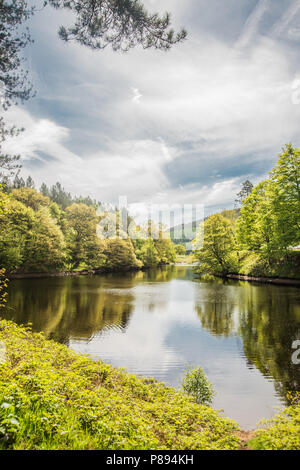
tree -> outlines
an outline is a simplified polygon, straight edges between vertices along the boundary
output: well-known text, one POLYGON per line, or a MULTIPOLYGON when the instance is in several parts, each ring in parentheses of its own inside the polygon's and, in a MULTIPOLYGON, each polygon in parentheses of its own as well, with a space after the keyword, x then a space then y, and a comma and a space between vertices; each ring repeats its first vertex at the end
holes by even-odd
POLYGON ((104 248, 103 253, 106 259, 105 264, 105 268, 114 271, 125 271, 139 268, 142 266, 141 262, 137 259, 132 243, 130 239, 122 239, 117 237, 114 239, 108 239, 103 242, 104 248))
POLYGON ((274 262, 278 262, 282 256, 288 256, 291 247, 299 245, 300 241, 300 150, 292 147, 292 145, 287 145, 280 156, 276 165, 270 173, 269 178, 256 186, 253 190, 250 196, 244 199, 240 217, 237 224, 237 229, 238 239, 243 248, 250 251, 259 254, 262 259, 266 260, 269 266, 274 262))
POLYGON ((4 307, 5 307, 6 304, 7 290, 6 291, 8 280, 5 275, 5 269, 0 269, 0 309, 4 307))
POLYGON ((175 248, 176 254, 180 256, 184 256, 186 253, 186 249, 184 245, 178 244, 180 245, 176 245, 175 248))
POLYGON ((142 243, 141 248, 137 251, 137 255, 138 257, 142 262, 145 267, 152 267, 158 265, 160 260, 157 249, 156 248, 153 239, 149 237, 142 243))
POLYGON ((5 213, 7 212, 7 206, 9 202, 10 198, 3 190, 2 186, 0 184, 0 217, 5 213))
POLYGON ((150 14, 144 7, 142 2, 138 0, 87 0, 83 2, 79 0, 71 0, 67 2, 64 0, 47 0, 47 2, 55 8, 64 8, 72 11, 75 15, 75 21, 73 25, 69 27, 60 26, 59 34, 60 38, 65 41, 74 40, 92 49, 103 49, 110 45, 114 51, 120 50, 127 51, 137 45, 141 45, 144 49, 151 48, 166 50, 176 43, 180 42, 186 38, 187 34, 184 29, 175 34, 173 29, 170 28, 170 14, 165 14, 162 18, 157 14, 150 14))
POLYGON ((34 189, 35 188, 35 184, 31 176, 28 176, 26 180, 26 188, 34 189))
POLYGON ((267 179, 257 185, 252 192, 243 202, 243 206, 241 210, 241 215, 237 223, 237 236, 242 248, 253 252, 263 256, 268 265, 272 262, 272 258, 274 258, 275 252, 278 247, 275 230, 275 216, 272 203, 272 194, 274 189, 267 179))
MULTIPOLYGON (((3 152, 2 147, 3 143, 8 137, 12 137, 18 134, 20 132, 15 127, 7 128, 4 121, 3 117, 0 117, 0 183, 3 187, 3 189, 9 190, 10 182, 11 178, 17 173, 17 175, 21 167, 19 163, 20 155, 10 155, 3 152)), ((1 98, 0 100, 0 108, 1 106, 1 98)), ((1 49, 0 52, 1 55, 1 49)))
POLYGON ((63 267, 66 260, 65 247, 65 243, 63 235, 55 220, 52 217, 48 207, 42 207, 35 213, 30 235, 27 241, 24 254, 23 267, 31 271, 46 271, 57 270, 63 267))
POLYGON ((72 204, 73 200, 71 194, 65 191, 66 190, 62 187, 61 183, 58 182, 50 188, 50 196, 51 200, 59 205, 64 209, 72 204))
POLYGON ((254 186, 253 185, 249 180, 246 180, 246 181, 242 183, 242 187, 241 191, 237 194, 237 199, 235 200, 236 204, 238 207, 242 205, 244 199, 248 197, 251 193, 253 189, 254 186))
POLYGON ((0 220, 0 265, 6 268, 7 270, 12 271, 22 266, 26 249, 26 243, 31 234, 34 218, 34 213, 33 209, 25 206, 20 202, 10 198, 7 204, 5 213, 1 215, 0 220))
POLYGON ((34 8, 28 6, 27 2, 23 0, 13 0, 3 1, 0 2, 0 52, 1 56, 0 65, 0 78, 2 90, 2 106, 6 109, 13 103, 26 100, 31 96, 32 88, 28 83, 27 73, 22 68, 22 64, 24 60, 21 54, 22 50, 31 42, 30 36, 28 30, 20 27, 34 13, 34 8))
POLYGON ((25 182, 23 178, 21 176, 21 178, 17 175, 16 175, 13 181, 13 188, 15 189, 19 189, 23 187, 25 187, 25 182))
MULTIPOLYGON (((60 10, 64 9, 70 11, 75 18, 74 24, 69 27, 60 26, 59 35, 63 41, 74 41, 93 49, 103 49, 109 45, 115 50, 127 51, 131 48, 140 45, 144 48, 153 48, 167 50, 173 45, 185 39, 187 31, 183 30, 176 34, 170 27, 170 14, 161 17, 157 14, 150 14, 139 0, 43 0, 44 8, 48 5, 60 10)), ((13 104, 26 101, 34 94, 33 89, 28 79, 28 72, 22 68, 24 60, 22 52, 25 47, 32 42, 28 28, 24 28, 24 23, 33 15, 39 11, 39 3, 35 2, 29 7, 27 0, 0 0, 0 105, 5 111, 13 104)), ((8 186, 10 178, 21 167, 18 163, 20 156, 3 154, 1 148, 4 141, 10 136, 16 135, 19 131, 15 127, 7 128, 4 120, 1 116, 0 121, 0 182, 8 186)))
POLYGON ((176 260, 176 251, 175 246, 169 238, 164 238, 162 235, 159 239, 154 241, 154 243, 158 256, 159 260, 159 264, 165 264, 174 263, 176 260))
POLYGON ((49 198, 39 193, 34 189, 22 187, 19 189, 14 189, 11 194, 15 200, 19 201, 27 207, 31 207, 35 211, 44 206, 49 206, 51 202, 49 198))
MULTIPOLYGON (((75 19, 74 24, 68 27, 61 26, 59 32, 60 38, 65 41, 74 41, 93 49, 103 49, 109 45, 115 50, 125 51, 140 44, 144 48, 151 47, 164 50, 168 49, 173 45, 185 39, 187 33, 183 30, 176 34, 170 27, 170 13, 161 18, 158 14, 150 14, 139 0, 44 0, 44 8, 48 5, 60 10, 64 9, 71 12, 75 19)), ((0 52, 1 56, 0 67, 0 81, 2 85, 2 99, 5 110, 13 103, 29 99, 32 94, 32 87, 28 82, 28 74, 22 67, 23 61, 22 50, 32 42, 28 28, 23 27, 24 23, 33 15, 39 11, 39 5, 37 1, 30 6, 26 0, 0 0, 0 52)))
POLYGON ((181 384, 182 384, 183 391, 192 397, 196 403, 208 406, 212 403, 214 395, 215 395, 212 384, 208 380, 202 368, 198 367, 193 369, 187 366, 186 372, 181 384))
POLYGON ((270 174, 270 183, 273 189, 271 196, 272 200, 272 208, 276 221, 276 236, 278 240, 278 245, 281 250, 286 250, 290 247, 300 245, 300 149, 295 148, 289 143, 283 150, 276 165, 270 174))
POLYGON ((77 269, 80 265, 84 268, 97 268, 102 264, 101 251, 101 244, 97 236, 96 230, 98 219, 94 208, 81 203, 78 204, 74 203, 66 209, 65 216, 65 234, 67 242, 67 247, 70 259, 70 263, 73 269, 77 269))
MULTIPOLYGON (((230 272, 235 272, 238 268, 238 262, 236 241, 233 229, 230 223, 226 218, 219 214, 216 214, 209 217, 204 223, 204 235, 203 246, 196 251, 195 255, 200 263, 199 270, 200 273, 220 274, 225 276, 230 272)), ((198 229, 202 232, 202 226, 198 229)))
POLYGON ((221 215, 227 219, 231 224, 234 227, 237 220, 239 216, 239 210, 237 209, 230 209, 228 210, 223 210, 221 213, 221 215))
MULTIPOLYGON (((11 104, 21 101, 22 102, 28 99, 32 94, 32 88, 28 81, 27 73, 22 68, 23 58, 21 54, 22 50, 30 43, 30 37, 28 31, 24 28, 20 31, 20 26, 32 15, 32 8, 29 8, 24 0, 10 0, 6 1, 0 0, 0 105, 3 110, 7 110, 11 104)), ((3 117, 0 118, 0 180, 7 186, 10 178, 20 167, 19 163, 20 155, 15 155, 11 156, 2 152, 2 143, 9 137, 16 135, 20 131, 14 127, 7 127, 3 117)))
POLYGON ((65 245, 63 235, 55 220, 51 216, 50 211, 48 207, 40 205, 35 205, 35 210, 10 196, 5 213, 0 216, 0 264, 10 271, 16 270, 27 271, 42 271, 55 270, 63 267, 65 260, 65 245))
POLYGON ((42 183, 42 184, 39 191, 42 195, 49 197, 50 197, 50 192, 46 184, 44 183, 42 183))

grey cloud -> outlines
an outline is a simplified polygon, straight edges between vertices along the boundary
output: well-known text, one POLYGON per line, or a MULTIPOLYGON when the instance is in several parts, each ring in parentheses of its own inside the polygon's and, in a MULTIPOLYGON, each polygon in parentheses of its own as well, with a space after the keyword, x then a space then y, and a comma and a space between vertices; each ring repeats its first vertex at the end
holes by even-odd
POLYGON ((46 10, 32 19, 31 26, 36 42, 27 53, 38 95, 23 108, 14 112, 31 132, 15 144, 14 150, 20 150, 24 157, 24 172, 31 172, 39 180, 48 178, 51 184, 59 178, 69 190, 107 200, 116 198, 120 191, 126 192, 135 200, 151 198, 161 191, 172 196, 180 184, 183 188, 182 199, 204 197, 209 207, 230 203, 242 178, 250 176, 257 180, 264 177, 274 163, 282 145, 291 140, 296 144, 300 144, 298 124, 300 117, 300 107, 291 104, 292 84, 298 73, 299 53, 296 39, 298 15, 296 8, 297 0, 273 0, 271 8, 266 1, 210 0, 165 0, 147 0, 145 5, 154 10, 170 10, 173 14, 175 27, 186 26, 190 33, 188 41, 167 52, 133 50, 127 55, 116 54, 108 50, 96 53, 73 44, 67 45, 57 39, 57 29, 60 24, 69 21, 68 15, 46 10), (237 38, 244 38, 245 49, 237 50, 237 38), (226 188, 226 198, 222 200, 220 189, 226 188))

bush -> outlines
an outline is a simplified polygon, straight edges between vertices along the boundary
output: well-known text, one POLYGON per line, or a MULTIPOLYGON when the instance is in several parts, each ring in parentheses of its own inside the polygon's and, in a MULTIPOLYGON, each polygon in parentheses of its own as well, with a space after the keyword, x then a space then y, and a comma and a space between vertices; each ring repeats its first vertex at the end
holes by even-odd
POLYGON ((196 403, 200 404, 207 405, 211 404, 214 396, 213 386, 208 380, 203 370, 199 367, 192 369, 187 367, 185 376, 182 381, 182 387, 185 392, 193 398, 196 403))
POLYGON ((0 341, 4 342, 6 347, 6 362, 0 365, 0 449, 31 450, 67 449, 126 450, 146 449, 155 450, 215 450, 238 449, 239 440, 235 432, 239 429, 232 420, 221 418, 212 408, 193 403, 184 393, 150 379, 138 378, 121 370, 77 354, 67 348, 52 341, 47 341, 42 334, 32 333, 28 327, 20 327, 11 322, 0 320, 0 341))
POLYGON ((295 400, 294 404, 284 409, 272 419, 268 421, 262 421, 261 424, 265 429, 260 429, 256 431, 254 439, 249 443, 252 449, 257 450, 300 450, 300 406, 295 400))
POLYGON ((4 307, 6 303, 6 298, 7 294, 6 289, 8 281, 8 280, 5 275, 5 269, 0 269, 0 308, 4 307))

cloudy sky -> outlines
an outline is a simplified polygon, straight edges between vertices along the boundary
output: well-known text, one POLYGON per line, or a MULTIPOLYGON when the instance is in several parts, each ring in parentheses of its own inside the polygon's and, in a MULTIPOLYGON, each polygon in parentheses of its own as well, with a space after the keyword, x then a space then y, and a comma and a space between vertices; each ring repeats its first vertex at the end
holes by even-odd
POLYGON ((26 131, 17 139, 8 143, 9 150, 21 153, 23 161, 23 175, 31 174, 39 185, 44 180, 48 185, 59 181, 74 194, 88 195, 105 202, 117 202, 119 196, 127 195, 129 203, 159 202, 204 204, 208 212, 226 207, 231 208, 240 185, 247 178, 257 183, 272 168, 283 145, 290 141, 300 146, 300 69, 299 62, 300 28, 300 0, 145 0, 145 5, 152 11, 171 11, 175 28, 183 26, 189 31, 188 39, 168 52, 135 49, 126 54, 109 51, 94 52, 75 44, 65 44, 58 39, 57 31, 59 24, 68 24, 70 19, 65 13, 47 8, 35 16, 30 25, 35 44, 26 51, 28 66, 38 95, 24 105, 10 111, 10 119, 25 127, 26 131))

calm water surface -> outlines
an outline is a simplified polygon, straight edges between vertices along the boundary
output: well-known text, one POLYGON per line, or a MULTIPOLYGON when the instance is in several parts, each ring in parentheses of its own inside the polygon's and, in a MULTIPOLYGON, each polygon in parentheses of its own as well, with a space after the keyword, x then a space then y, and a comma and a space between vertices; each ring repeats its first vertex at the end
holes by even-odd
POLYGON ((88 277, 15 280, 10 282, 8 308, 4 316, 19 323, 32 322, 35 331, 44 331, 48 337, 65 344, 77 351, 91 355, 115 366, 125 367, 131 372, 145 376, 152 376, 171 385, 178 387, 187 364, 202 366, 217 392, 213 405, 216 409, 224 409, 223 415, 233 418, 245 429, 254 427, 260 419, 271 417, 275 412, 274 408, 283 404, 286 392, 290 390, 300 390, 300 366, 292 363, 292 344, 300 335, 300 288, 254 284, 236 281, 225 281, 204 282, 197 279, 190 267, 174 266, 146 272, 88 277))

